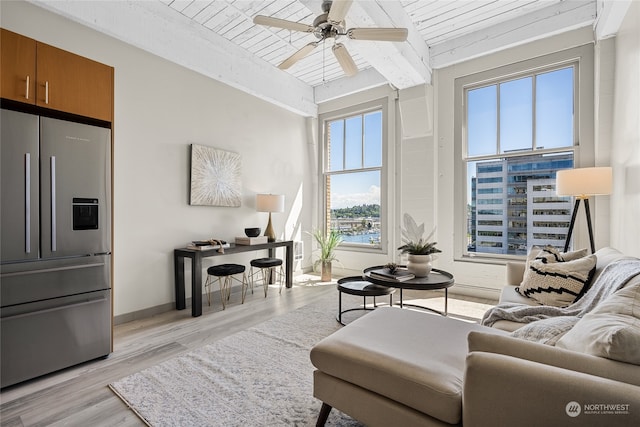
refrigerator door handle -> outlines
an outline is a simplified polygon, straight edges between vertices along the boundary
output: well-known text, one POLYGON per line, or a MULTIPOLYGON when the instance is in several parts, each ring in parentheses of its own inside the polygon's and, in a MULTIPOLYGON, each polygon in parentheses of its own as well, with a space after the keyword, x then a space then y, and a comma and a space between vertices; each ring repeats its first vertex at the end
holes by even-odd
POLYGON ((55 252, 57 249, 56 216, 56 156, 51 156, 50 164, 51 182, 51 251, 55 252))
POLYGON ((25 153, 25 252, 30 255, 31 251, 31 231, 30 227, 31 221, 31 194, 30 196, 31 182, 30 153, 25 153))

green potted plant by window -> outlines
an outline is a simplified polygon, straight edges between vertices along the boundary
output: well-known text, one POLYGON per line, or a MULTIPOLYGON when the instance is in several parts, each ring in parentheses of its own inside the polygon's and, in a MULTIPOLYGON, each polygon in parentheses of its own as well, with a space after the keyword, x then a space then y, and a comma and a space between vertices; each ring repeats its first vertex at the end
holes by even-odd
POLYGON ((426 238, 423 238, 424 234, 424 223, 418 226, 410 214, 405 213, 403 218, 402 239, 403 245, 398 248, 402 254, 408 254, 407 269, 417 277, 425 277, 430 273, 431 269, 432 254, 442 252, 436 246, 437 242, 430 241, 435 233, 435 227, 432 231, 426 238))
POLYGON ((341 236, 336 230, 331 230, 327 233, 317 228, 312 234, 319 246, 319 258, 314 263, 314 271, 318 271, 318 266, 321 266, 321 279, 323 282, 330 281, 332 276, 331 267, 333 261, 338 261, 335 255, 335 250, 343 240, 341 236))

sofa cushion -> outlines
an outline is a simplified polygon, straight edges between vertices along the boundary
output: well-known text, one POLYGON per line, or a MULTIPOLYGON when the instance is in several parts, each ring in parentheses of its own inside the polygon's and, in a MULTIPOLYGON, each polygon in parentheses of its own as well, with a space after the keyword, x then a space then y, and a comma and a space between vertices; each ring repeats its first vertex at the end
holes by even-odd
POLYGON ((616 292, 600 304, 591 312, 578 321, 576 325, 555 344, 559 347, 624 362, 640 365, 640 282, 626 287, 616 292))
POLYGON ((461 421, 463 373, 467 351, 467 336, 470 331, 479 330, 502 335, 501 331, 454 319, 411 310, 389 307, 380 307, 319 342, 311 351, 311 361, 318 370, 398 402, 448 423, 455 424, 461 421))
POLYGON ((566 307, 579 299, 588 288, 595 270, 597 259, 595 255, 585 257, 564 262, 550 262, 545 259, 537 259, 532 261, 523 281, 518 290, 523 295, 534 299, 541 304, 559 307, 566 307))
POLYGON ((557 316, 528 323, 512 332, 511 336, 513 337, 548 345, 556 345, 557 341, 565 334, 574 327, 578 320, 577 316, 557 316))
POLYGON ((528 305, 540 305, 537 301, 531 298, 524 296, 518 292, 518 287, 506 285, 501 291, 499 299, 499 303, 512 303, 528 305))

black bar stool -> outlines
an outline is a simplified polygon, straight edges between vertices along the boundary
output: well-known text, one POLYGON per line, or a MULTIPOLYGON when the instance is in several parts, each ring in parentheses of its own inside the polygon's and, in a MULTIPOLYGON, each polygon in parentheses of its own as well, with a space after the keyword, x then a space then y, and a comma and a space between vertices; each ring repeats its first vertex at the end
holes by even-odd
POLYGON ((230 299, 232 281, 235 280, 241 283, 242 304, 244 303, 246 292, 248 285, 247 277, 245 273, 245 266, 237 264, 222 264, 209 267, 207 270, 208 275, 204 287, 208 289, 208 304, 211 305, 211 287, 214 279, 210 279, 216 276, 220 287, 220 291, 223 310, 226 308, 226 301, 230 299), (241 280, 234 276, 242 273, 242 280, 241 280))
POLYGON ((268 287, 269 283, 275 282, 279 283, 279 293, 281 293, 284 283, 285 277, 283 267, 283 260, 276 258, 263 258, 255 259, 250 261, 251 266, 249 276, 249 280, 252 292, 253 293, 254 284, 257 275, 261 275, 261 279, 263 283, 265 298, 267 295, 268 287))

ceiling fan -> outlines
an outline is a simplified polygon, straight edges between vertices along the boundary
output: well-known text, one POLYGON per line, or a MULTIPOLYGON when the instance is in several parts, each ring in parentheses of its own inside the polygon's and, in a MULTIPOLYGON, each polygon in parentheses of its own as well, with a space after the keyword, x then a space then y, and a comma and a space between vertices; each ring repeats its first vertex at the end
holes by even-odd
MULTIPOLYGON (((255 16, 253 20, 254 24, 305 32, 314 34, 318 40, 307 44, 281 63, 277 68, 287 69, 313 51, 320 43, 330 38, 336 40, 343 35, 354 40, 367 40, 401 42, 407 39, 408 32, 407 28, 355 28, 347 29, 345 18, 353 0, 324 0, 322 4, 323 13, 316 17, 312 25, 282 19, 259 15, 255 16)), ((351 76, 357 74, 358 68, 343 43, 334 43, 332 50, 336 58, 346 75, 351 76)))

